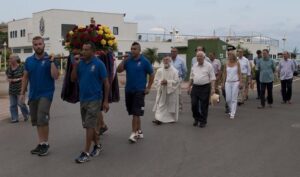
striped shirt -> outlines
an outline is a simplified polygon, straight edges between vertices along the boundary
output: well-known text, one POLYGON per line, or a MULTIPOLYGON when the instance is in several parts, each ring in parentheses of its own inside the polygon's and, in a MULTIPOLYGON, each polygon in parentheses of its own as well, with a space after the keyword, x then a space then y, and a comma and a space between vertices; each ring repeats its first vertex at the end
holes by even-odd
MULTIPOLYGON (((18 79, 23 77, 24 70, 23 66, 19 65, 15 70, 11 70, 13 69, 10 67, 7 69, 6 74, 8 79, 18 79)), ((21 79, 20 81, 14 82, 10 82, 9 85, 9 95, 20 95, 22 83, 21 79)))

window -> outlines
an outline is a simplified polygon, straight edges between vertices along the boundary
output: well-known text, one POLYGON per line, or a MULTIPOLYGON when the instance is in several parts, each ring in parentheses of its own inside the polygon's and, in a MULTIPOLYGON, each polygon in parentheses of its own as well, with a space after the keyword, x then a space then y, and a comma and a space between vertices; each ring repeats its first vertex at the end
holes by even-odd
POLYGON ((33 52, 32 48, 24 48, 24 53, 33 53, 33 52))
POLYGON ((119 33, 119 28, 117 27, 113 27, 113 33, 114 35, 118 35, 119 33))
POLYGON ((13 35, 11 30, 10 33, 10 38, 13 38, 13 35))
POLYGON ((69 31, 73 30, 73 28, 77 25, 73 24, 62 24, 61 27, 61 33, 62 39, 64 39, 62 42, 63 47, 65 44, 65 39, 67 35, 69 32, 69 31))
POLYGON ((14 31, 14 37, 17 38, 17 31, 14 31))
POLYGON ((26 36, 25 33, 25 29, 21 29, 23 30, 20 30, 20 37, 25 37, 26 36))
POLYGON ((21 49, 13 49, 13 53, 21 53, 21 49))

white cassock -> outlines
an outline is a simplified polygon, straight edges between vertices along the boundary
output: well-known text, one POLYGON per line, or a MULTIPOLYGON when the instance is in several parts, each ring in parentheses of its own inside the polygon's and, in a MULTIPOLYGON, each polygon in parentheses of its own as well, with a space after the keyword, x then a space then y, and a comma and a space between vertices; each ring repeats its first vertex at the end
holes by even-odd
POLYGON ((155 113, 155 119, 164 123, 178 122, 179 99, 179 92, 180 80, 178 76, 178 71, 172 66, 171 65, 168 69, 162 68, 158 69, 155 76, 154 83, 157 90, 157 94, 155 104, 153 110, 155 113), (167 85, 161 85, 161 80, 167 80, 167 85))

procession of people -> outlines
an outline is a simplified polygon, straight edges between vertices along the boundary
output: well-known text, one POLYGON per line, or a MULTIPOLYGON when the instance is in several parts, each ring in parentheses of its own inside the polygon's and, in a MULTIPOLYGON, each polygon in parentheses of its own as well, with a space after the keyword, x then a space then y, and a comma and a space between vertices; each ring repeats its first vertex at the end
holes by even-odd
MULTIPOLYGON (((269 57, 269 49, 259 50, 252 66, 249 59, 245 57, 243 49, 227 51, 227 59, 222 63, 217 57, 215 52, 211 51, 207 57, 204 46, 199 46, 195 49, 196 55, 191 61, 191 69, 189 77, 185 61, 179 56, 177 47, 171 48, 170 54, 162 57, 162 66, 155 71, 151 63, 141 52, 142 46, 137 42, 132 43, 129 55, 124 56, 122 62, 117 65, 111 48, 105 48, 99 53, 93 41, 86 41, 80 46, 76 46, 70 52, 68 60, 61 97, 65 101, 72 103, 80 103, 81 120, 86 136, 84 148, 80 154, 75 160, 78 164, 89 161, 91 157, 99 156, 103 148, 100 139, 101 135, 109 129, 105 123, 103 114, 110 110, 110 103, 119 102, 120 98, 117 73, 126 72, 125 97, 125 106, 129 116, 132 116, 132 128, 129 133, 129 142, 133 144, 144 138, 144 133, 142 129, 142 120, 145 113, 145 99, 153 87, 156 93, 153 109, 153 125, 159 125, 180 122, 180 112, 186 108, 183 102, 182 82, 189 80, 187 91, 190 96, 191 110, 191 125, 197 127, 204 128, 208 125, 209 107, 216 101, 214 95, 223 93, 226 112, 230 119, 238 118, 238 106, 244 105, 248 99, 249 86, 255 82, 257 86, 257 99, 261 99, 258 109, 264 109, 267 101, 268 107, 272 108, 273 100, 273 87, 275 79, 276 67, 274 61, 269 57)), ((18 64, 19 57, 13 53, 10 57, 10 66, 6 72, 9 85, 11 123, 18 123, 18 106, 19 106, 25 121, 31 119, 32 126, 37 126, 38 142, 36 148, 30 151, 33 155, 46 156, 49 151, 49 132, 50 110, 55 89, 55 82, 59 77, 58 66, 53 55, 46 54, 44 39, 37 35, 32 41, 34 54, 26 59, 24 67, 18 64), (29 111, 25 102, 29 84, 28 99, 29 111)), ((283 57, 278 66, 278 76, 280 80, 282 97, 282 104, 292 104, 292 91, 293 75, 296 70, 295 64, 290 58, 290 54, 285 51, 283 57)), ((91 24, 91 28, 96 28, 95 24, 91 24)), ((98 25, 96 29, 103 30, 98 25)))

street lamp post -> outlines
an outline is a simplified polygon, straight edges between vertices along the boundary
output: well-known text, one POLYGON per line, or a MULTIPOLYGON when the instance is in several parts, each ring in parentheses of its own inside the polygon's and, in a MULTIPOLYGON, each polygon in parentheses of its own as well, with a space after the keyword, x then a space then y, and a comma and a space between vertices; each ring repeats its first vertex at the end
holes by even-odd
POLYGON ((285 51, 286 40, 287 40, 285 36, 284 36, 282 40, 283 42, 283 51, 285 51))
POLYGON ((6 72, 7 67, 6 54, 6 50, 7 44, 5 41, 3 45, 4 49, 4 68, 6 72))

